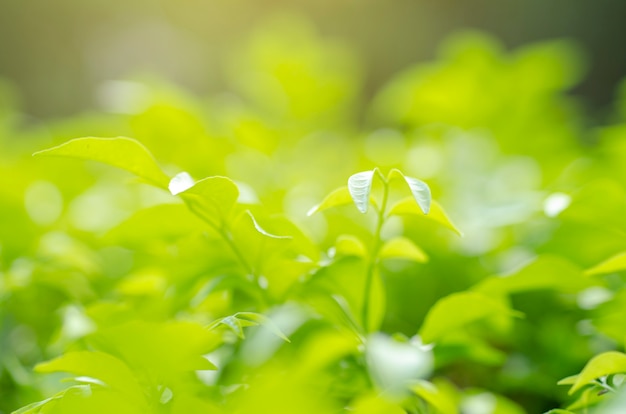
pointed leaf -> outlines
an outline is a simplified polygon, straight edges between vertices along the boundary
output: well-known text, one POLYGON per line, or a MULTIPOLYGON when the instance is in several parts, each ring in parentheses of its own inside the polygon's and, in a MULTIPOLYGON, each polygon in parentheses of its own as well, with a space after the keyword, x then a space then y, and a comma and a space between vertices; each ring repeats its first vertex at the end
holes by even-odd
POLYGON ((452 294, 441 299, 430 309, 420 330, 420 335, 425 343, 431 343, 438 340, 447 334, 461 327, 484 318, 497 315, 501 315, 520 316, 521 314, 511 309, 504 304, 483 294, 472 292, 461 292, 452 294))
POLYGON ((462 232, 455 226, 439 203, 434 200, 431 201, 430 210, 425 216, 423 213, 415 203, 414 199, 412 197, 408 197, 401 200, 391 207, 388 215, 409 215, 421 217, 434 221, 453 231, 460 236, 463 236, 462 232))
POLYGON ((396 169, 392 169, 388 176, 388 180, 399 179, 404 180, 410 189, 413 199, 417 203, 423 214, 428 214, 430 210, 432 198, 429 186, 424 182, 415 178, 406 176, 400 171, 396 169))
POLYGON ((368 211, 370 195, 374 171, 366 171, 357 173, 348 178, 348 189, 351 197, 360 212, 365 213, 368 211))
POLYGON ((577 378, 575 382, 569 391, 570 395, 596 379, 606 375, 621 373, 626 373, 626 354, 615 351, 608 351, 594 357, 587 363, 577 378))
POLYGON ((333 191, 326 196, 323 201, 312 208, 307 212, 307 215, 310 216, 316 213, 333 207, 347 205, 352 203, 353 201, 347 186, 343 186, 333 191))
POLYGON ((557 382, 557 385, 571 385, 575 384, 577 380, 579 375, 571 375, 573 376, 569 376, 562 379, 557 382))
POLYGON ((178 194, 187 204, 192 211, 201 218, 213 225, 220 223, 226 219, 236 203, 239 194, 238 189, 235 183, 227 177, 213 176, 198 181, 192 186, 178 194))
POLYGON ((58 146, 34 153, 33 156, 61 156, 102 162, 128 171, 163 189, 168 189, 169 177, 160 169, 152 155, 140 142, 126 137, 104 138, 87 137, 74 139, 58 146))
POLYGON ((347 256, 366 257, 368 253, 366 247, 360 239, 354 236, 350 235, 340 235, 337 239, 335 246, 336 254, 340 256, 347 256))
POLYGON ((626 252, 622 252, 615 255, 593 267, 585 271, 585 274, 590 276, 621 271, 626 270, 626 252))
POLYGON ((36 371, 42 373, 64 372, 79 376, 85 376, 94 378, 100 380, 112 388, 120 391, 135 399, 143 395, 143 391, 129 367, 123 362, 114 356, 101 352, 78 351, 65 354, 50 361, 38 364, 35 368, 36 371))
POLYGON ((428 257, 424 251, 416 245, 409 239, 404 237, 397 237, 386 242, 382 247, 379 253, 380 258, 385 259, 405 259, 414 261, 420 263, 424 263, 428 261, 428 257))

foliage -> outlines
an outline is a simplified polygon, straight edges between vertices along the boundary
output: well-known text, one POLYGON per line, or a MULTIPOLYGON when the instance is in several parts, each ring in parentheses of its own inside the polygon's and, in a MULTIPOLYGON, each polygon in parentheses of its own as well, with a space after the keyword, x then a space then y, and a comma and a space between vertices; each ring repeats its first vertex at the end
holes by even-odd
POLYGON ((14 105, 0 107, 0 169, 5 180, 0 188, 0 411, 21 413, 249 413, 452 413, 611 412, 624 399, 626 300, 624 273, 626 187, 624 113, 591 130, 578 104, 565 92, 582 77, 576 48, 564 42, 545 42, 506 53, 494 39, 472 33, 450 39, 436 62, 419 65, 396 77, 367 105, 360 103, 353 59, 334 44, 308 33, 304 50, 284 32, 265 30, 238 53, 239 69, 233 69, 233 94, 200 99, 159 81, 135 79, 132 90, 108 106, 113 112, 82 115, 44 125, 30 125, 14 105))

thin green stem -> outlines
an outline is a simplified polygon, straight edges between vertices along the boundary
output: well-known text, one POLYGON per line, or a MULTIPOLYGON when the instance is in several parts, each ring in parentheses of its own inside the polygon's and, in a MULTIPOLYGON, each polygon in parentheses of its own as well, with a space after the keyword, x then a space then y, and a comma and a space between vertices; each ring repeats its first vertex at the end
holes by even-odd
POLYGON ((369 326, 368 326, 371 290, 375 271, 378 264, 378 257, 381 246, 381 232, 385 219, 385 215, 388 198, 388 184, 385 177, 381 174, 379 170, 376 170, 381 178, 383 185, 383 195, 380 209, 378 209, 378 214, 376 228, 374 233, 374 237, 366 272, 362 312, 363 327, 366 334, 369 333, 369 326))

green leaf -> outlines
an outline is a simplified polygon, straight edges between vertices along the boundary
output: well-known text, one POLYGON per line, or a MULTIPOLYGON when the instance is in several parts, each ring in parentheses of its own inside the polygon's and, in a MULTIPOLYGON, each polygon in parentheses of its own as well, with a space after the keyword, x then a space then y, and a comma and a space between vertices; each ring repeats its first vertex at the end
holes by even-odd
POLYGON ((213 176, 198 181, 190 187, 178 194, 187 204, 191 211, 210 224, 219 227, 221 223, 227 219, 237 200, 239 194, 238 189, 235 183, 227 177, 213 176))
POLYGON ((590 276, 621 271, 626 270, 626 252, 622 252, 615 255, 593 267, 585 271, 585 274, 590 276))
POLYGON ((389 215, 407 215, 425 218, 436 222, 451 230, 460 236, 463 236, 462 232, 455 226, 439 203, 431 199, 430 210, 428 214, 424 214, 416 204, 413 197, 408 197, 399 201, 390 208, 389 215))
POLYGON ((257 221, 251 211, 247 210, 246 213, 249 217, 253 223, 254 227, 258 233, 264 236, 275 239, 291 239, 292 237, 288 235, 277 235, 270 233, 262 228, 257 221))
POLYGON ((58 393, 52 397, 46 399, 41 401, 30 404, 18 410, 12 412, 12 414, 37 414, 43 412, 42 410, 45 406, 49 404, 54 403, 68 396, 74 395, 82 397, 88 397, 92 395, 91 386, 89 385, 77 385, 68 388, 58 393))
POLYGON ((380 258, 385 259, 405 259, 414 261, 420 263, 425 263, 428 261, 428 257, 424 251, 416 245, 409 239, 404 237, 397 237, 385 242, 379 253, 380 258))
POLYGON ((430 210, 432 199, 430 188, 426 183, 418 179, 406 176, 400 171, 396 169, 392 169, 388 175, 388 180, 399 179, 403 180, 408 186, 411 192, 413 198, 423 213, 424 214, 428 214, 430 210))
POLYGON ((374 170, 370 171, 360 172, 349 177, 348 182, 348 188, 350 195, 360 213, 366 213, 368 210, 371 190, 374 173, 374 170))
POLYGON ((307 213, 308 217, 316 213, 333 207, 347 205, 352 203, 353 201, 347 186, 343 186, 333 191, 325 197, 323 201, 310 209, 307 213))
POLYGON ((471 289, 487 295, 506 293, 506 294, 545 289, 552 289, 566 293, 576 293, 592 285, 591 280, 583 276, 581 270, 568 261, 558 256, 542 255, 529 264, 510 274, 487 277, 471 289))
POLYGON ((151 153, 140 142, 126 137, 104 138, 87 137, 74 139, 55 147, 34 153, 33 156, 58 156, 98 161, 126 170, 160 188, 167 189, 170 179, 157 164, 151 153))
POLYGON ((626 354, 615 351, 610 351, 598 355, 594 357, 586 364, 569 391, 570 395, 574 393, 597 378, 607 375, 619 373, 626 373, 626 354))
POLYGON ((441 299, 430 309, 420 330, 420 334, 424 343, 431 343, 438 340, 447 334, 463 326, 487 317, 499 315, 519 316, 522 314, 511 309, 502 303, 487 296, 476 292, 462 292, 452 294, 441 299))
POLYGON ((553 409, 549 411, 544 414, 576 414, 571 411, 563 409, 553 409))
POLYGON ((50 361, 38 364, 35 368, 35 371, 42 373, 64 372, 79 376, 83 376, 95 378, 103 382, 110 387, 120 391, 138 403, 143 403, 143 391, 132 372, 126 364, 115 357, 106 353, 100 352, 79 351, 65 354, 50 361))
POLYGON ((336 254, 339 256, 354 256, 362 258, 367 256, 368 252, 366 247, 362 241, 358 237, 351 235, 340 235, 337 239, 335 244, 336 254))

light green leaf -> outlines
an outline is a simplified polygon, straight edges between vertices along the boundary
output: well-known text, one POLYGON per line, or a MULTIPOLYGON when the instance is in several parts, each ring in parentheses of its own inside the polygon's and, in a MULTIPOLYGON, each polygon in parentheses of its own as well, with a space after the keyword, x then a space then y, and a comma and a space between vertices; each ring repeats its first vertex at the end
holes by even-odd
POLYGON ((42 410, 46 405, 57 402, 68 396, 77 396, 87 398, 92 395, 91 385, 77 385, 68 388, 47 399, 27 405, 18 410, 12 412, 12 414, 36 414, 44 412, 42 410))
POLYGON ((35 368, 35 371, 42 373, 64 372, 79 376, 84 376, 94 378, 103 382, 110 387, 118 390, 135 400, 139 403, 143 403, 143 391, 129 367, 123 362, 111 355, 101 352, 78 351, 65 354, 50 361, 38 364, 35 368))
POLYGON ((336 254, 340 256, 347 256, 366 257, 368 253, 366 247, 362 241, 355 236, 351 235, 340 235, 337 239, 335 244, 336 254))
POLYGON ((198 181, 192 186, 178 194, 187 204, 191 211, 210 224, 219 227, 219 224, 227 219, 237 200, 239 194, 238 189, 235 183, 227 177, 213 176, 198 181))
POLYGON ((544 414, 576 414, 571 411, 562 409, 553 409, 549 411, 544 414))
POLYGON ((626 252, 622 252, 615 255, 593 267, 585 271, 585 274, 590 276, 595 275, 610 273, 626 270, 626 252))
POLYGON ((261 314, 253 312, 238 312, 236 314, 219 319, 210 324, 207 329, 212 330, 220 325, 224 325, 231 329, 239 338, 244 339, 245 337, 243 329, 244 327, 257 326, 262 325, 265 327, 278 337, 287 342, 291 342, 278 326, 267 317, 261 314))
POLYGON ((428 261, 428 257, 424 251, 409 239, 404 237, 396 237, 386 242, 382 247, 379 253, 380 258, 385 259, 405 259, 414 261, 420 263, 424 263, 428 261))
POLYGON ((373 177, 374 175, 374 170, 371 171, 359 172, 348 178, 348 189, 351 197, 358 209, 362 213, 366 213, 368 210, 373 177))
POLYGON ((292 237, 288 235, 276 235, 268 232, 261 227, 250 210, 245 211, 250 218, 257 232, 267 237, 273 238, 276 239, 291 239, 292 237))
POLYGON ((430 210, 428 214, 424 214, 416 204, 413 197, 407 197, 397 202, 389 211, 389 215, 408 215, 422 217, 436 222, 451 230, 460 236, 463 236, 462 232, 455 226, 439 203, 431 199, 430 210))
POLYGON ((74 139, 55 147, 34 153, 33 156, 58 156, 98 161, 126 170, 160 188, 167 189, 170 179, 157 164, 151 153, 140 142, 126 137, 104 138, 87 137, 74 139))
POLYGON ((289 339, 271 319, 264 315, 259 313, 251 312, 238 312, 236 315, 240 320, 253 322, 255 324, 261 325, 265 327, 278 337, 289 343, 291 342, 289 339))
POLYGON ((583 276, 581 270, 568 261, 558 256, 542 255, 529 264, 510 274, 487 277, 471 289, 487 295, 498 294, 506 294, 545 289, 554 289, 560 292, 569 293, 576 293, 592 285, 591 280, 583 276))
POLYGON ((430 210, 432 199, 430 188, 426 183, 418 179, 406 176, 400 171, 396 169, 392 169, 388 176, 388 180, 399 179, 405 181, 411 192, 413 198, 423 213, 424 214, 428 214, 430 210))
POLYGON ((452 294, 441 299, 430 309, 420 330, 420 335, 425 343, 431 343, 438 340, 447 334, 463 326, 487 317, 499 315, 520 316, 521 314, 511 309, 502 303, 487 296, 476 292, 462 292, 452 294))
POLYGON ((578 378, 578 375, 571 375, 573 376, 569 376, 562 379, 557 382, 557 385, 571 385, 575 384, 578 378))
POLYGON ((323 201, 310 209, 307 213, 308 217, 316 213, 333 207, 347 205, 352 203, 353 201, 347 186, 343 186, 333 191, 325 197, 323 201))
POLYGON ((596 379, 606 375, 621 373, 626 373, 626 354, 615 351, 608 351, 594 357, 586 364, 569 391, 570 395, 596 379))

